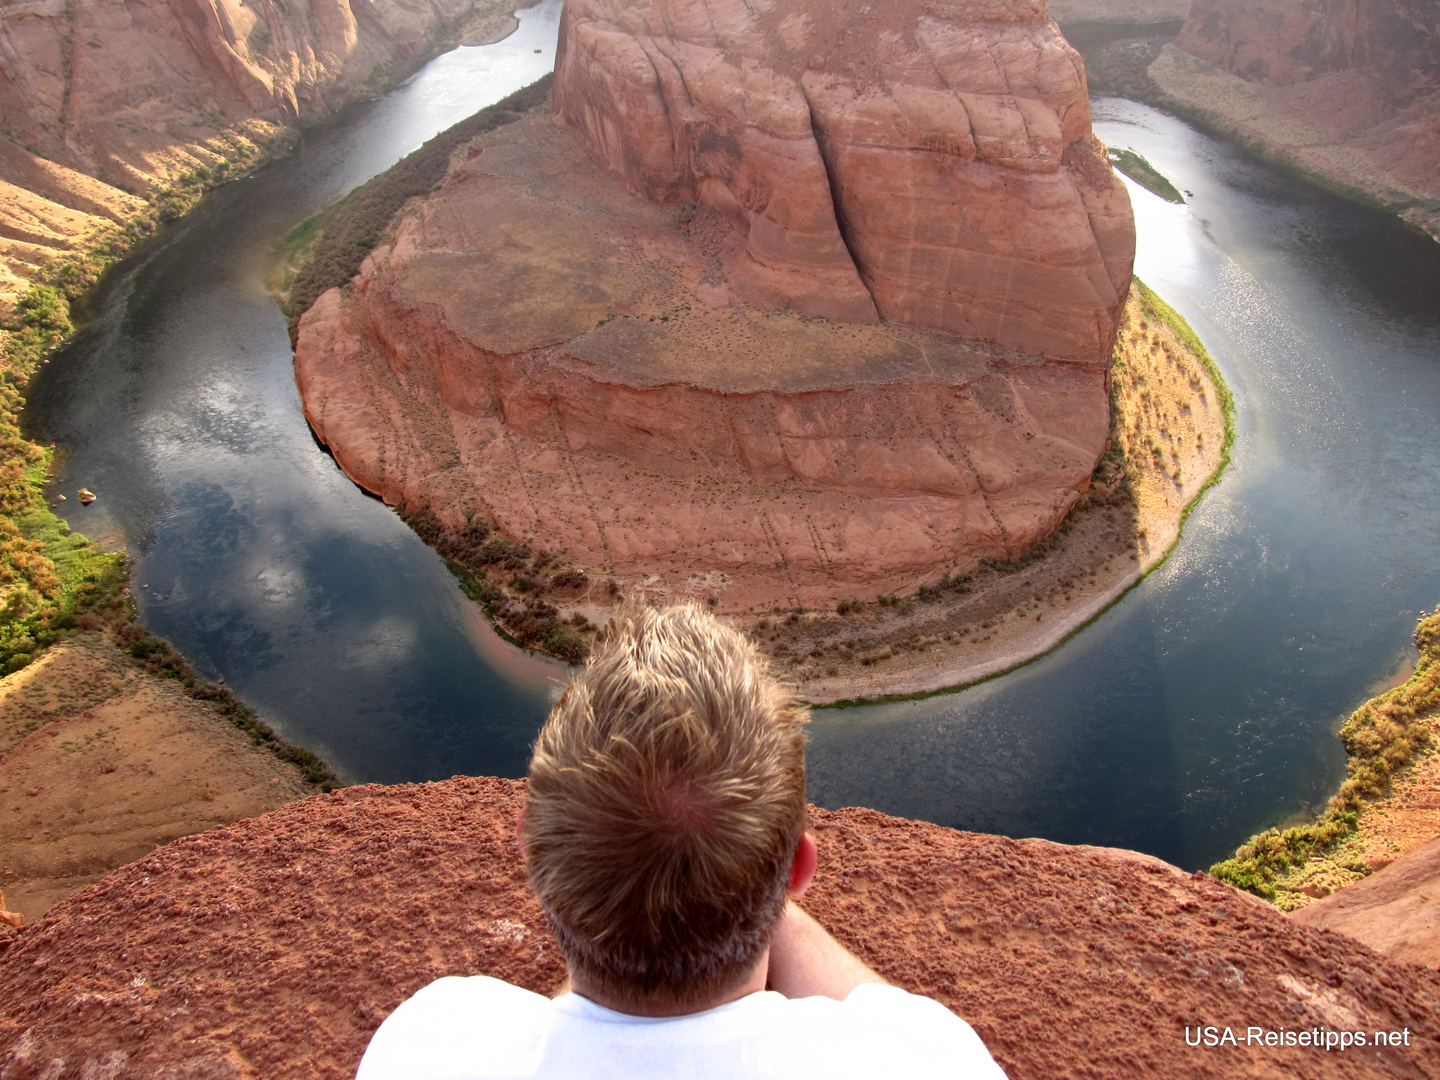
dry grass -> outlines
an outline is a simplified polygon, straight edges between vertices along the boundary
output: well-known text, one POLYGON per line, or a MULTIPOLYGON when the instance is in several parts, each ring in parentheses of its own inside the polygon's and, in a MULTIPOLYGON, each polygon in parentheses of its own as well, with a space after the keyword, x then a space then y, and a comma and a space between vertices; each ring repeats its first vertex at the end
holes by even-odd
POLYGON ((1379 861, 1404 846, 1390 837, 1384 819, 1396 803, 1413 802, 1416 786, 1440 793, 1440 770, 1433 759, 1437 717, 1440 706, 1440 612, 1421 619, 1414 635, 1420 654, 1415 671, 1403 685, 1377 695, 1354 712, 1339 730, 1349 756, 1347 778, 1315 823, 1284 829, 1272 828, 1253 837, 1238 848, 1233 857, 1211 866, 1212 875, 1275 902, 1285 910, 1294 910, 1317 897, 1369 874, 1379 861))

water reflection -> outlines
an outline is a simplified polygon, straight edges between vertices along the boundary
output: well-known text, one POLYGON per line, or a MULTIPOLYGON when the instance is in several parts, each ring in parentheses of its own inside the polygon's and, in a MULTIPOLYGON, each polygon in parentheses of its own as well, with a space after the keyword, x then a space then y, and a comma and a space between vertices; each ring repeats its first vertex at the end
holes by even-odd
POLYGON ((553 65, 559 3, 554 1, 521 13, 521 30, 498 46, 451 51, 391 95, 310 133, 296 156, 216 192, 200 209, 108 282, 96 304, 98 316, 41 380, 29 415, 39 434, 66 447, 65 487, 83 484, 102 494, 93 509, 71 509, 73 528, 126 541, 141 560, 136 576, 143 617, 210 675, 221 674, 287 736, 316 750, 352 779, 396 781, 464 773, 522 773, 530 740, 565 668, 506 649, 482 622, 441 563, 386 507, 358 491, 315 444, 299 410, 284 319, 265 288, 274 243, 288 228, 460 119, 539 77, 553 65))
MULTIPOLYGON (((1132 186, 1140 232, 1137 270, 1199 330, 1240 398, 1233 470, 1196 511, 1175 558, 1063 650, 999 681, 928 701, 817 714, 812 731, 811 794, 826 806, 858 804, 965 828, 1138 848, 1191 867, 1208 863, 1253 829, 1321 803, 1341 777, 1344 758, 1330 728, 1404 652, 1415 614, 1440 599, 1440 453, 1432 432, 1440 407, 1440 247, 1419 245, 1399 224, 1300 183, 1161 113, 1126 101, 1097 102, 1097 129, 1110 144, 1135 148, 1190 196, 1174 207, 1132 186)), ((297 401, 283 317, 263 289, 272 245, 292 224, 476 108, 537 77, 552 65, 558 0, 522 14, 521 31, 499 46, 448 53, 395 94, 308 136, 296 157, 224 189, 106 284, 97 301, 98 317, 41 378, 29 415, 39 434, 67 449, 64 487, 90 486, 102 500, 87 511, 69 503, 74 527, 124 537, 139 556, 143 616, 210 674, 221 673, 289 737, 315 749, 355 780, 401 781, 476 772, 516 776, 564 669, 511 651, 486 629, 440 563, 386 507, 360 493, 311 440, 297 401)))
POLYGON ((1231 472, 1199 507, 1174 558, 1081 637, 1053 656, 983 688, 922 702, 820 714, 813 730, 812 794, 826 806, 861 804, 966 828, 1137 848, 1189 866, 1206 865, 1254 829, 1310 811, 1327 797, 1344 773, 1333 725, 1406 650, 1415 615, 1440 597, 1440 451, 1427 437, 1440 410, 1440 307, 1440 249, 1394 222, 1274 170, 1162 113, 1125 100, 1101 99, 1095 109, 1097 131, 1110 145, 1134 148, 1189 195, 1186 206, 1173 206, 1130 184, 1138 225, 1137 273, 1185 314, 1206 342, 1237 394, 1239 439, 1231 472), (1391 253, 1402 252, 1407 282, 1400 287, 1391 253))

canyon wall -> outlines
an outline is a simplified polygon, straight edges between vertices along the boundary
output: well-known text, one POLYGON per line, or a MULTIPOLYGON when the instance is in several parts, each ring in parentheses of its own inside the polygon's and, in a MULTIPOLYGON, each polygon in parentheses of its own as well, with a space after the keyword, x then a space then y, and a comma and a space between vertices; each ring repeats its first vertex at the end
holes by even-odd
POLYGON ((1431 0, 1246 0, 1194 0, 1178 44, 1185 50, 1247 80, 1268 85, 1285 85, 1354 70, 1372 79, 1398 105, 1440 90, 1440 11, 1431 0))
POLYGON ((342 103, 388 65, 414 62, 474 15, 503 7, 492 0, 307 0, 174 0, 0 0, 0 270, 0 294, 14 292, 55 254, 77 247, 142 208, 149 190, 197 167, 211 168, 236 154, 238 139, 254 146, 300 118, 324 113, 342 103))
POLYGON ((722 214, 744 241, 726 253, 727 280, 750 303, 850 321, 887 320, 932 328, 1054 358, 1106 363, 1130 276, 1134 239, 1128 201, 1092 137, 1083 65, 1035 0, 816 3, 800 0, 757 7, 738 0, 701 4, 688 0, 568 0, 562 24, 555 83, 556 111, 596 156, 638 195, 658 203, 698 202, 722 214))
POLYGON ((1440 236, 1440 7, 1427 0, 1194 0, 1182 33, 1151 67, 1150 76, 1171 101, 1321 176, 1389 204, 1414 224, 1440 236))
MULTIPOLYGON (((351 1077, 372 1031, 404 998, 441 975, 489 974, 546 994, 559 989, 564 969, 513 842, 524 782, 458 778, 434 784, 350 788, 170 844, 63 902, 35 925, 0 934, 0 1074, 11 1080, 104 1076, 114 1080, 339 1080, 351 1077)), ((1100 1077, 1165 1078, 1422 1078, 1440 1075, 1440 972, 1387 959, 1343 935, 1298 925, 1254 897, 1134 852, 977 835, 861 810, 811 810, 820 868, 803 905, 880 974, 907 989, 932 996, 970 1021, 1012 1080, 1100 1077), (1252 1028, 1408 1033, 1402 1045, 1334 1050, 1263 1045, 1245 1037, 1252 1028), (1239 1045, 1187 1046, 1203 1025, 1233 1028, 1239 1045)))
POLYGON ((348 286, 325 293, 298 323, 296 373, 308 419, 350 476, 391 503, 462 531, 474 517, 636 589, 707 598, 727 611, 885 595, 989 559, 1015 559, 1050 533, 1085 491, 1109 433, 1108 366, 1135 245, 1128 197, 1091 132, 1083 66, 1037 3, 773 4, 615 4, 570 0, 563 17, 553 116, 531 115, 461 147, 441 188, 400 216, 348 286))

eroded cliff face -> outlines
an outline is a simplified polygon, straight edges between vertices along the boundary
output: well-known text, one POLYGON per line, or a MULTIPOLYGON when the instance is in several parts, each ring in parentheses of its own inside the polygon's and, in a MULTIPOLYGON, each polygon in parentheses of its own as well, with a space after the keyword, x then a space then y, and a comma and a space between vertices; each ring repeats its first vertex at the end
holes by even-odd
MULTIPOLYGON (((341 1080, 352 1076, 373 1029, 407 996, 441 975, 489 974, 546 994, 558 990, 564 969, 513 841, 523 782, 459 778, 436 784, 350 788, 170 844, 57 905, 40 923, 0 935, 0 1074, 11 1080, 102 1076, 117 1079, 341 1080)), ((1134 852, 963 833, 864 810, 811 810, 820 858, 818 876, 802 903, 846 945, 898 986, 934 997, 972 1023, 1012 1080, 1053 1080, 1081 1076, 1156 1078, 1426 1078, 1440 1074, 1440 973, 1386 959, 1343 935, 1299 926, 1256 898, 1134 852), (1246 1043, 1247 1027, 1409 1032, 1408 1044, 1343 1051, 1246 1043), (1238 1046, 1186 1046, 1202 1024, 1234 1028, 1238 1046)))
POLYGON ((401 219, 346 289, 327 292, 299 322, 296 370, 307 417, 350 476, 388 501, 460 529, 475 516, 634 588, 707 598, 727 611, 889 594, 989 558, 1013 559, 1049 533, 1085 490, 1108 435, 1108 362, 1135 241, 1127 196, 1090 132, 1082 66, 1037 5, 905 3, 819 12, 799 0, 764 7, 664 4, 605 7, 584 0, 566 5, 554 116, 534 115, 476 140, 458 154, 443 187, 401 219))
POLYGON ((1151 76, 1166 95, 1311 170, 1376 197, 1398 209, 1406 219, 1440 237, 1440 7, 1425 0, 1194 0, 1182 33, 1151 67, 1151 76))
POLYGON ((1431 0, 1246 0, 1194 0, 1178 43, 1185 50, 1250 81, 1270 85, 1286 85, 1355 69, 1373 78, 1398 105, 1440 89, 1440 11, 1431 0))
POLYGON ((724 255, 727 278, 738 295, 755 304, 856 322, 887 320, 936 329, 1053 358, 1105 363, 1130 276, 1134 239, 1128 200, 1090 134, 1090 113, 1082 62, 1050 22, 1040 0, 897 0, 884 4, 801 0, 765 5, 685 0, 568 0, 556 66, 556 110, 589 148, 637 194, 657 203, 698 202, 724 215, 741 239, 724 255))
POLYGON ((1084 490, 1109 428, 1103 367, 1008 357, 948 334, 889 324, 850 324, 743 305, 724 287, 717 253, 736 235, 719 215, 658 206, 629 195, 550 117, 526 119, 478 141, 444 186, 375 253, 347 289, 327 292, 301 320, 295 368, 306 415, 352 478, 398 507, 429 508, 453 527, 483 515, 515 537, 616 575, 629 590, 647 582, 719 601, 727 611, 776 602, 812 604, 903 589, 945 568, 1016 555, 1044 535, 1084 490))
POLYGON ((0 0, 0 254, 11 275, 0 287, 9 292, 46 260, 140 209, 145 191, 197 166, 211 168, 231 154, 235 138, 261 143, 290 121, 332 109, 357 91, 380 67, 420 56, 479 9, 498 9, 501 4, 463 0, 293 0, 287 4, 255 0, 0 0))

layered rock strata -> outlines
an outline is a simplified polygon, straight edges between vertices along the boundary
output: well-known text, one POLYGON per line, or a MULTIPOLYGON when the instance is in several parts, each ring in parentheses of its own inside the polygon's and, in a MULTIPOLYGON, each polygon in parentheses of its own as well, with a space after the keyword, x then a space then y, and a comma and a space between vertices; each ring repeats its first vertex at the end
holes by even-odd
POLYGON ((477 139, 458 155, 443 188, 402 218, 348 287, 325 294, 299 322, 296 372, 308 418, 352 478, 397 506, 427 510, 454 529, 475 516, 635 587, 658 581, 731 609, 884 594, 989 558, 1014 558, 1050 532, 1085 490, 1108 433, 1108 362, 1134 250, 1128 199, 1090 132, 1083 68, 1037 4, 953 5, 913 2, 821 14, 794 0, 753 13, 744 5, 607 5, 568 3, 556 72, 556 119, 534 116, 477 139))
POLYGON ((351 97, 383 66, 422 57, 442 35, 462 25, 476 9, 499 12, 499 0, 366 0, 299 0, 286 4, 232 0, 68 0, 0 0, 0 261, 0 292, 12 291, 42 263, 139 210, 145 191, 197 166, 211 168, 227 156, 226 137, 265 138, 270 126, 325 112, 351 97))
POLYGON ((893 321, 923 326, 1058 359, 1105 363, 1129 279, 1134 240, 1129 205, 1092 138, 1083 66, 1035 0, 991 0, 979 3, 903 0, 887 4, 798 0, 760 7, 736 0, 699 4, 689 0, 568 0, 562 25, 555 84, 556 110, 602 163, 639 195, 658 203, 698 202, 724 215, 736 234, 721 256, 731 289, 752 303, 852 322, 893 321))
MULTIPOLYGON (((558 989, 564 970, 515 848, 514 831, 523 791, 521 782, 458 778, 442 784, 350 788, 173 843, 58 905, 38 924, 0 935, 0 1069, 9 1080, 74 1076, 340 1080, 352 1076, 370 1033, 407 995, 441 975, 490 974, 547 994, 558 989)), ((1440 1069, 1440 972, 1388 960, 1345 936, 1297 925, 1254 898, 1137 853, 970 834, 855 809, 811 814, 820 854, 818 879, 803 904, 847 945, 897 985, 935 997, 971 1022, 1013 1080, 1088 1076, 1156 1078, 1433 1077, 1440 1069), (1406 1032, 1409 1044, 1343 1052, 1245 1043, 1246 1028, 1406 1032), (1238 1046, 1186 1046, 1203 1024, 1235 1029, 1238 1046)))
POLYGON ((1162 92, 1176 102, 1314 172, 1393 205, 1408 220, 1440 237, 1440 9, 1426 0, 1355 0, 1318 4, 1292 0, 1195 0, 1179 39, 1154 62, 1149 73, 1162 92))

